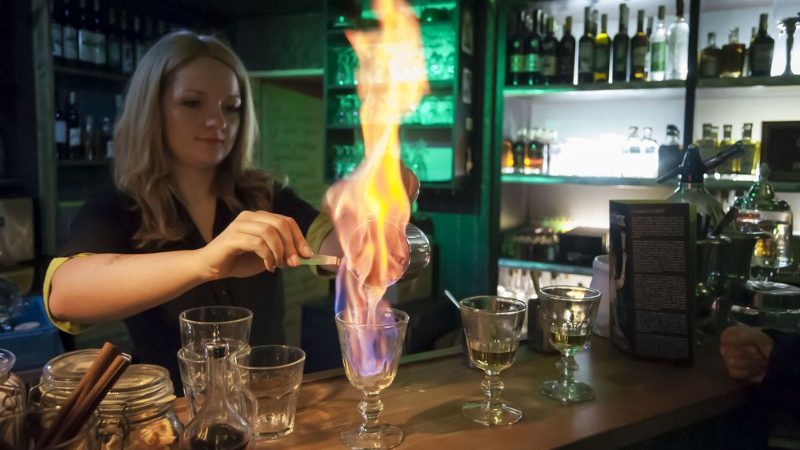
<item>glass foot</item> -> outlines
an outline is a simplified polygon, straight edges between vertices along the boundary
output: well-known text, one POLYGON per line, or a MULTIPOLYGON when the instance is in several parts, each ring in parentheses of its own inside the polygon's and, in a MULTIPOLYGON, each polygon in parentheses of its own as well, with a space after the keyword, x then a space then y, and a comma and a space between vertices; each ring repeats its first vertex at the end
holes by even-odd
POLYGON ((518 422, 522 417, 522 412, 518 409, 510 405, 504 403, 500 404, 498 408, 494 409, 489 409, 484 402, 467 402, 462 407, 462 415, 472 421, 485 426, 494 426, 511 425, 518 422))
POLYGON ((570 385, 565 385, 559 380, 550 380, 542 383, 540 387, 540 393, 549 398, 560 401, 565 404, 581 402, 593 400, 595 396, 593 388, 587 384, 580 382, 576 382, 570 385))
POLYGON ((388 449, 393 448, 402 443, 404 436, 402 430, 397 426, 386 424, 381 424, 376 432, 363 432, 360 425, 351 426, 340 431, 339 436, 344 446, 350 449, 388 449))

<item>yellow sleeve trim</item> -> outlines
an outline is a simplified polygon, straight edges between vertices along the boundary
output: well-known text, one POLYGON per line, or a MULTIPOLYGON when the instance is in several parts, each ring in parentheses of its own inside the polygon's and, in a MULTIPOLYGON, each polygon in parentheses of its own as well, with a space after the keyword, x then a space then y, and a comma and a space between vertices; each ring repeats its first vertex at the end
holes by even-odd
POLYGON ((59 329, 70 334, 78 334, 92 327, 92 325, 86 324, 81 324, 55 319, 50 312, 49 303, 49 296, 51 289, 51 283, 52 277, 56 270, 65 262, 75 257, 80 257, 90 255, 90 253, 83 253, 68 257, 58 257, 51 260, 46 273, 43 285, 43 295, 45 310, 50 321, 59 329))
MULTIPOLYGON (((306 240, 314 253, 317 254, 325 237, 333 230, 333 224, 328 214, 323 212, 316 217, 309 228, 306 236, 306 240)), ((319 271, 319 266, 313 266, 313 265, 308 268, 316 275, 325 278, 331 278, 336 275, 325 271, 319 271)))

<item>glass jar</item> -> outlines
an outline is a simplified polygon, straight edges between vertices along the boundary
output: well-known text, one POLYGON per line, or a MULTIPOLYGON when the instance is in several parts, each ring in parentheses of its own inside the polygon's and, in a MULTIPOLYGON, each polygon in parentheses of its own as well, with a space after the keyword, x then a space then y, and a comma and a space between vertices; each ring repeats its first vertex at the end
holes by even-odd
MULTIPOLYGON (((101 443, 100 448, 104 450, 171 449, 179 449, 179 438, 182 427, 176 416, 172 405, 174 400, 173 387, 168 371, 161 366, 142 364, 132 364, 123 374, 101 403, 98 409, 100 421, 99 433, 101 443)), ((38 388, 42 405, 49 407, 63 405, 72 393, 98 353, 97 349, 75 351, 61 355, 51 360, 43 369, 42 377, 38 388)))
POLYGON ((10 414, 24 411, 26 406, 25 385, 21 378, 11 372, 16 360, 15 354, 5 349, 0 349, 0 417, 10 414))

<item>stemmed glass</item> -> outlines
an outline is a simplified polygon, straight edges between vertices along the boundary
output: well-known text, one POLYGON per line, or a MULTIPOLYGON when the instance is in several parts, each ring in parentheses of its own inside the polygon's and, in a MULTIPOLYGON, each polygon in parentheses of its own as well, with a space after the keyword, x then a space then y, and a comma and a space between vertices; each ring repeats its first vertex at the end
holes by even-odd
POLYGON ((464 403, 462 413, 466 418, 485 426, 510 425, 519 421, 523 413, 517 408, 501 401, 500 396, 504 386, 498 377, 501 371, 511 366, 516 352, 527 307, 526 303, 515 299, 492 296, 478 296, 460 300, 460 310, 466 339, 471 359, 476 366, 484 371, 485 375, 481 384, 484 394, 484 400, 464 403))
POLYGON ((589 342, 601 297, 601 292, 595 289, 569 286, 549 286, 541 289, 539 294, 543 326, 549 331, 551 345, 561 353, 562 357, 556 366, 561 372, 561 379, 545 381, 540 388, 540 392, 546 396, 564 403, 580 402, 594 399, 594 390, 587 384, 575 381, 575 373, 579 367, 574 358, 575 354, 588 348, 589 342))
POLYGON ((339 435, 344 445, 351 449, 388 449, 399 445, 403 439, 403 432, 399 427, 378 422, 378 417, 384 407, 378 394, 392 383, 396 374, 409 317, 405 312, 389 308, 375 313, 375 324, 365 324, 349 321, 346 310, 336 314, 336 320, 345 371, 350 383, 364 394, 358 406, 358 410, 362 418, 361 424, 344 428, 339 435))

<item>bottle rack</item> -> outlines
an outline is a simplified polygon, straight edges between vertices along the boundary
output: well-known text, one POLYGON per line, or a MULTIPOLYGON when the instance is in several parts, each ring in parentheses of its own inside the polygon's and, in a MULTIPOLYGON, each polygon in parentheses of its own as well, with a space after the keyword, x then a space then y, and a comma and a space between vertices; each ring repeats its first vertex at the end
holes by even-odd
MULTIPOLYGON (((403 118, 400 129, 401 156, 407 166, 417 174, 424 188, 458 188, 469 174, 475 147, 471 142, 475 134, 472 95, 477 86, 472 85, 473 68, 475 11, 472 2, 439 1, 411 1, 411 6, 419 19, 426 61, 429 90, 413 113, 403 118)), ((356 167, 363 155, 363 148, 358 107, 355 54, 345 36, 347 30, 369 29, 377 26, 373 12, 367 9, 340 11, 329 4, 326 11, 329 27, 326 33, 325 70, 324 74, 326 121, 325 143, 326 153, 326 179, 330 182, 345 177, 356 167)))

